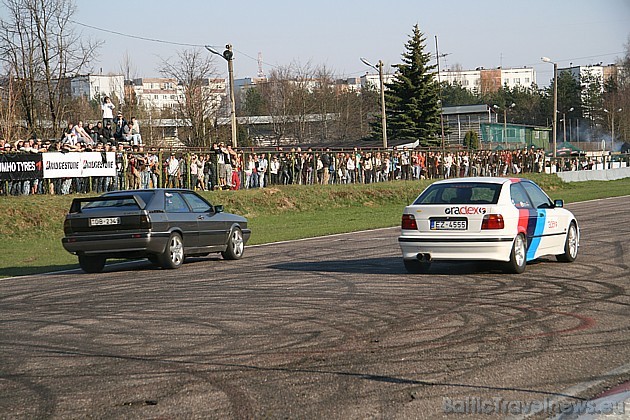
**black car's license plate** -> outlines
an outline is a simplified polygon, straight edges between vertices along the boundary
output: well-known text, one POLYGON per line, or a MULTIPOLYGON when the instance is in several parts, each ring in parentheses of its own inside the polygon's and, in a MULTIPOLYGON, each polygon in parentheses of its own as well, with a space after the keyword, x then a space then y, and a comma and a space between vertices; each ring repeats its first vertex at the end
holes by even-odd
POLYGON ((430 230, 467 230, 467 218, 430 218, 430 230))
POLYGON ((120 218, 121 217, 111 217, 109 218, 93 218, 89 219, 89 222, 90 226, 102 226, 113 225, 117 225, 121 223, 120 218))

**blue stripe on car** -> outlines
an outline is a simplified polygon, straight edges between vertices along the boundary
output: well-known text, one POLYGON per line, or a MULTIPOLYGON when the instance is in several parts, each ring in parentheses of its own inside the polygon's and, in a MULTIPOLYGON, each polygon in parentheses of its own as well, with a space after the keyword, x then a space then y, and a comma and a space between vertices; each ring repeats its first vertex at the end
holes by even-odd
POLYGON ((536 211, 538 215, 536 219, 536 223, 533 235, 527 251, 527 255, 526 257, 527 261, 533 260, 536 252, 540 244, 541 238, 543 234, 545 228, 547 215, 545 209, 538 209, 534 211, 536 211))

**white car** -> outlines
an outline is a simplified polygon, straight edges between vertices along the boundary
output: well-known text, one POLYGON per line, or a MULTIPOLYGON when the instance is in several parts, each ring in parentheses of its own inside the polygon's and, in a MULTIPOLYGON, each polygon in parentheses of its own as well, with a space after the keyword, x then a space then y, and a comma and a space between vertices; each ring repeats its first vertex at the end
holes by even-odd
POLYGON ((402 251, 405 268, 411 273, 426 273, 432 261, 455 261, 485 260, 503 262, 506 270, 513 273, 523 273, 527 263, 544 255, 555 255, 558 261, 571 262, 577 258, 579 243, 579 230, 577 221, 572 213, 563 207, 563 200, 552 201, 538 185, 528 179, 476 177, 437 181, 426 188, 412 204, 406 207, 402 216, 401 234, 398 239, 402 251))

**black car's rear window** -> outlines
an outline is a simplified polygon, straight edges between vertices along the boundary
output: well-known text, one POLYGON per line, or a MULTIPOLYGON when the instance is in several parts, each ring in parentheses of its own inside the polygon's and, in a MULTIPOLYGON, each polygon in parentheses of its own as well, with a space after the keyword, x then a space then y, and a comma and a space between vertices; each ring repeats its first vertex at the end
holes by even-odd
POLYGON ((463 182, 459 183, 431 184, 415 201, 413 205, 438 204, 497 204, 501 188, 501 184, 463 182))
MULTIPOLYGON (((113 207, 132 207, 137 208, 138 206, 135 200, 130 195, 131 193, 122 191, 120 192, 106 194, 98 198, 98 200, 92 201, 84 204, 82 209, 108 208, 113 207)), ((148 205, 154 196, 154 191, 142 191, 140 192, 133 192, 133 194, 138 196, 148 205)))

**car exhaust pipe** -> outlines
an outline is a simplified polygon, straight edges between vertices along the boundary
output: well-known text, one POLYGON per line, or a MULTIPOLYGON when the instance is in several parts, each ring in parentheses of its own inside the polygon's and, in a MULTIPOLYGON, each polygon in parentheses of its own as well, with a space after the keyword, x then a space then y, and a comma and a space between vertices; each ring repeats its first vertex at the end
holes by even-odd
POLYGON ((431 262, 431 254, 427 253, 418 253, 416 257, 418 261, 425 262, 431 262))

